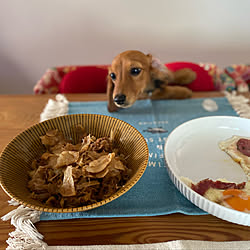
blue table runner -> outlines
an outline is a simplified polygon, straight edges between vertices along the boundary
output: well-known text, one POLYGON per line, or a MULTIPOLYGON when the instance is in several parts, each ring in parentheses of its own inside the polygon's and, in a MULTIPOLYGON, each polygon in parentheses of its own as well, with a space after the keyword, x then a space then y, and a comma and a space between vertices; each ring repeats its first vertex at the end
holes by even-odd
POLYGON ((165 141, 170 132, 179 125, 189 120, 200 117, 221 115, 230 116, 238 116, 230 104, 225 97, 219 97, 217 98, 211 98, 218 104, 218 110, 214 112, 209 112, 203 109, 202 104, 204 98, 183 100, 161 100, 157 101, 145 100, 139 100, 130 109, 123 109, 118 112, 110 113, 107 110, 107 102, 69 102, 69 114, 87 113, 90 114, 101 114, 111 116, 128 122, 140 131, 147 141, 149 149, 149 160, 147 168, 144 174, 135 186, 126 193, 117 199, 103 206, 85 212, 65 213, 51 213, 43 212, 39 220, 53 220, 83 218, 116 217, 151 216, 178 213, 190 215, 202 215, 207 213, 197 207, 188 200, 179 192, 170 179, 167 172, 164 156, 164 147, 165 141))

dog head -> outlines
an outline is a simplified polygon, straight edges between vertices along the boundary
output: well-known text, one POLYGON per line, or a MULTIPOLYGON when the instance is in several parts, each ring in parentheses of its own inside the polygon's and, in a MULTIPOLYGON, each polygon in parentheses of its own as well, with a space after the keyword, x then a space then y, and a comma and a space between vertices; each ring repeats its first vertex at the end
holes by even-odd
POLYGON ((138 99, 139 95, 145 92, 149 92, 153 90, 157 84, 161 84, 168 80, 167 68, 159 62, 153 58, 150 54, 146 55, 139 51, 130 50, 122 53, 116 56, 113 60, 109 70, 107 91, 108 99, 108 110, 111 112, 118 110, 120 108, 127 108, 133 105, 136 100, 138 99))

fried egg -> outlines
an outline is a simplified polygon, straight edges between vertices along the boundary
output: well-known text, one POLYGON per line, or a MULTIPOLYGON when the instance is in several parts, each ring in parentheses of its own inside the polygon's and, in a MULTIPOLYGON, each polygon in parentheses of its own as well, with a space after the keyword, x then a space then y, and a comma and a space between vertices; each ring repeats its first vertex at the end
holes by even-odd
POLYGON ((228 189, 223 191, 222 205, 240 211, 250 213, 250 191, 249 187, 250 185, 249 181, 246 186, 243 190, 235 189, 228 189))
MULTIPOLYGON (((228 154, 235 162, 239 163, 243 170, 249 182, 250 178, 250 157, 244 154, 239 150, 238 146, 239 144, 238 143, 240 139, 246 140, 250 140, 250 138, 245 137, 241 137, 235 135, 230 138, 226 140, 219 142, 219 148, 228 154)), ((246 148, 243 150, 248 151, 250 150, 246 148)))

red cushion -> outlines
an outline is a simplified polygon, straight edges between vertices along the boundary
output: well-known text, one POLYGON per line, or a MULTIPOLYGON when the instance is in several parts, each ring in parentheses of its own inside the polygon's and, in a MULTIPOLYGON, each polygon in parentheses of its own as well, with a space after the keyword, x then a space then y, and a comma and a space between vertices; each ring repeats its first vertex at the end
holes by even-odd
MULTIPOLYGON (((60 84, 59 89, 59 93, 105 93, 107 85, 108 65, 102 66, 82 66, 78 67, 74 70, 64 75, 60 84)), ((196 72, 197 76, 195 80, 191 83, 185 86, 194 91, 211 91, 215 90, 212 77, 208 73, 207 71, 197 64, 188 62, 174 62, 165 64, 170 70, 175 71, 184 68, 189 68, 196 72)))
POLYGON ((59 87, 59 93, 104 93, 106 92, 108 71, 107 66, 81 66, 70 72, 65 75, 62 80, 59 87))
POLYGON ((196 78, 193 82, 187 85, 184 86, 186 86, 192 90, 195 91, 211 91, 215 90, 215 89, 212 77, 208 74, 208 71, 204 70, 202 67, 197 64, 188 62, 172 62, 174 63, 169 63, 165 64, 170 70, 174 71, 185 68, 189 68, 196 72, 197 77, 196 78))

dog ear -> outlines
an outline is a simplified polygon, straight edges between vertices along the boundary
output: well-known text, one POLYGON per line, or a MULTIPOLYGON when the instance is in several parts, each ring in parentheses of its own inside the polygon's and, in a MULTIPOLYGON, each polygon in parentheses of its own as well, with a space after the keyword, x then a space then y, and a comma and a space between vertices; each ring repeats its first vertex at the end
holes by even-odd
POLYGON ((151 58, 150 69, 151 79, 153 83, 154 83, 156 87, 160 87, 160 85, 165 84, 165 85, 173 80, 174 76, 173 72, 166 67, 158 58, 156 58, 149 54, 149 58, 151 58))
POLYGON ((152 55, 150 54, 145 55, 147 56, 150 64, 152 64, 152 55))
POLYGON ((113 100, 113 96, 114 84, 112 81, 112 80, 108 74, 107 79, 107 90, 108 106, 108 111, 111 112, 117 111, 119 109, 115 104, 113 100))

